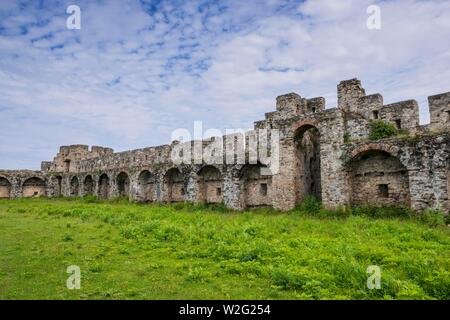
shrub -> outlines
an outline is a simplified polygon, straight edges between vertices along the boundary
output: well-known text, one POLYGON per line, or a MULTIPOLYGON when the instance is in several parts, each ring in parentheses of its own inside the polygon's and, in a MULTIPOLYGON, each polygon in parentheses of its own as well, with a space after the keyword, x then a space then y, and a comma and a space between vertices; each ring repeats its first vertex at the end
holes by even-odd
POLYGON ((369 139, 372 140, 377 140, 387 138, 394 136, 398 134, 398 130, 395 127, 395 126, 385 121, 381 120, 375 120, 370 123, 370 128, 369 139))
POLYGON ((359 216, 365 216, 373 218, 409 218, 413 216, 413 212, 411 209, 399 207, 387 206, 383 206, 365 205, 367 206, 355 207, 352 210, 352 215, 359 216))
POLYGON ((322 205, 319 199, 312 195, 307 195, 304 199, 298 206, 296 210, 301 212, 304 213, 312 215, 317 215, 321 209, 322 205))
POLYGON ((97 203, 98 201, 98 200, 97 196, 91 195, 86 195, 83 197, 83 201, 86 203, 97 203))
POLYGON ((118 204, 126 204, 130 202, 128 197, 124 196, 118 196, 120 197, 116 197, 108 201, 111 203, 118 204))
POLYGON ((288 270, 277 270, 272 273, 272 280, 274 284, 274 285, 278 286, 284 290, 301 290, 304 285, 305 285, 306 281, 305 277, 299 274, 296 274, 288 270))
POLYGON ((427 209, 417 215, 418 220, 422 222, 431 227, 433 227, 442 226, 446 224, 446 219, 444 213, 439 210, 427 209))

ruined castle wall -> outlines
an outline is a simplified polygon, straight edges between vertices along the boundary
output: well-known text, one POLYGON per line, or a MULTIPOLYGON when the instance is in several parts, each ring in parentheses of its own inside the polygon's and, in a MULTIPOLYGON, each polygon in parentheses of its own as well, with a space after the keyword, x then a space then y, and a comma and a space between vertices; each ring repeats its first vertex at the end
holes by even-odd
POLYGON ((345 130, 344 134, 346 139, 354 141, 362 140, 366 140, 368 138, 370 131, 369 122, 367 118, 358 113, 343 113, 344 120, 344 124, 345 130))
MULTIPOLYGON (((223 202, 228 208, 241 209, 248 207, 271 206, 280 210, 290 210, 308 195, 317 195, 327 207, 353 204, 360 205, 369 203, 410 206, 414 209, 421 210, 430 207, 450 210, 449 189, 450 162, 449 113, 450 92, 429 97, 431 125, 419 126, 418 104, 413 100, 384 105, 381 94, 366 95, 358 79, 349 79, 338 84, 338 108, 325 109, 325 101, 322 97, 306 99, 295 93, 279 96, 276 100, 276 111, 266 113, 264 120, 255 122, 254 129, 279 129, 279 170, 261 174, 260 167, 276 170, 269 158, 254 157, 255 151, 249 147, 256 138, 255 132, 247 132, 244 140, 237 134, 197 141, 186 142, 115 153, 109 148, 82 145, 62 146, 53 161, 42 162, 41 171, 0 171, 0 197, 47 196, 76 196, 95 195, 101 198, 126 197, 134 201, 147 202, 170 202, 187 201, 217 203, 223 202), (404 131, 403 136, 368 142, 370 122, 378 119, 389 121, 404 131), (203 146, 203 153, 209 160, 174 163, 172 156, 177 154, 190 160, 188 152, 191 146, 203 146)), ((269 148, 274 145, 269 135, 269 148)))
POLYGON ((431 129, 437 131, 441 131, 450 128, 450 92, 440 94, 428 97, 430 113, 430 125, 431 129))
POLYGON ((354 159, 348 168, 351 187, 350 203, 353 205, 364 205, 368 204, 401 206, 406 207, 410 207, 410 200, 409 181, 406 168, 401 163, 398 159, 384 152, 374 150, 358 156, 358 159, 354 159))
POLYGON ((260 165, 245 165, 241 171, 241 176, 240 178, 243 191, 241 195, 241 200, 243 207, 251 207, 272 206, 272 193, 271 189, 272 185, 272 177, 263 174, 261 170, 262 166, 260 165))
POLYGON ((320 150, 321 178, 322 200, 327 207, 334 207, 346 204, 348 203, 348 193, 349 188, 346 182, 345 175, 344 164, 342 160, 344 138, 346 130, 345 125, 345 115, 340 108, 325 110, 319 126, 320 136, 320 150))
POLYGON ((207 166, 202 168, 198 174, 197 182, 198 186, 197 201, 201 202, 212 203, 220 203, 223 201, 222 188, 223 190, 222 181, 222 175, 219 169, 215 167, 211 166, 207 166))
MULTIPOLYGON (((406 176, 408 180, 408 192, 410 207, 419 211, 429 208, 448 210, 448 162, 450 158, 450 133, 440 135, 425 135, 418 139, 409 138, 401 139, 391 138, 373 142, 363 142, 344 145, 343 159, 347 166, 352 164, 352 160, 369 152, 385 152, 399 160, 397 164, 401 163, 395 171, 395 164, 391 161, 375 161, 376 166, 370 167, 370 161, 365 164, 364 159, 360 160, 362 171, 372 172, 370 177, 357 177, 353 181, 365 183, 370 185, 363 194, 356 195, 363 203, 376 194, 371 192, 379 191, 378 184, 387 184, 393 195, 397 195, 393 201, 387 200, 392 203, 407 201, 406 189, 406 176), (378 174, 385 172, 384 177, 378 174), (401 168, 406 168, 406 173, 401 168), (390 175, 385 174, 390 171, 390 175)), ((348 172, 353 177, 358 174, 352 166, 348 172)), ((359 189, 356 187, 351 194, 357 193, 359 189)), ((381 199, 379 203, 386 203, 381 199)))
POLYGON ((391 123, 399 130, 407 130, 408 132, 415 133, 419 125, 419 108, 417 102, 414 100, 409 100, 407 101, 399 102, 383 106, 380 110, 380 117, 381 119, 391 123))

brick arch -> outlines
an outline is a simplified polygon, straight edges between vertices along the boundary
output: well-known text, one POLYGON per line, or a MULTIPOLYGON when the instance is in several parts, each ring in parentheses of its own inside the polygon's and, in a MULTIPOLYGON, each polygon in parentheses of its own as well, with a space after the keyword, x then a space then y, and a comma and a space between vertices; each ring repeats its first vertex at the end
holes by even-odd
POLYGON ((77 176, 73 176, 70 181, 70 195, 73 196, 79 196, 80 192, 80 182, 77 176))
POLYGON ((307 118, 309 119, 303 119, 296 122, 292 124, 291 129, 292 127, 292 132, 296 132, 297 130, 298 129, 302 127, 315 127, 318 129, 319 122, 315 119, 307 118))
POLYGON ((350 204, 358 206, 367 204, 409 207, 411 198, 409 182, 409 174, 406 166, 398 159, 399 150, 388 145, 377 143, 364 145, 359 147, 350 152, 349 160, 345 164, 345 168, 349 190, 349 196, 350 204))
POLYGON ((104 173, 99 176, 98 185, 98 195, 100 199, 107 199, 109 198, 110 190, 110 180, 109 176, 105 173, 104 173))
POLYGON ((46 196, 47 180, 37 175, 35 176, 31 176, 25 179, 22 184, 22 196, 25 197, 33 197, 46 196))
POLYGON ((222 173, 218 167, 211 165, 206 165, 197 171, 198 192, 197 199, 198 201, 208 203, 221 203, 223 200, 223 177, 222 173))
POLYGON ((83 194, 86 195, 93 195, 94 193, 95 184, 92 175, 89 174, 84 178, 83 183, 83 194))
POLYGON ((130 185, 130 177, 128 173, 124 171, 121 171, 116 177, 116 183, 117 187, 118 195, 122 197, 129 197, 130 185))
POLYGON ((242 167, 239 173, 239 179, 241 187, 241 191, 240 200, 243 207, 255 207, 268 206, 272 205, 272 175, 267 175, 263 169, 268 167, 258 162, 257 164, 247 164, 242 167))
POLYGON ((8 178, 4 177, 5 176, 0 176, 0 198, 9 198, 11 197, 11 193, 12 185, 8 178))
POLYGON ((136 199, 140 202, 152 202, 157 200, 159 196, 160 191, 159 190, 159 186, 157 183, 157 174, 153 172, 149 168, 145 168, 139 172, 138 171, 137 182, 136 199))
MULTIPOLYGON (((350 151, 347 156, 344 162, 346 166, 348 165, 359 156, 370 151, 380 151, 385 152, 394 157, 399 158, 399 152, 399 148, 385 143, 373 142, 375 143, 369 143, 362 145, 359 146, 350 151)), ((406 163, 405 165, 400 159, 399 160, 406 168, 406 163)))
POLYGON ((184 183, 185 181, 185 177, 183 173, 179 168, 175 167, 171 167, 165 172, 163 180, 164 182, 164 201, 169 203, 174 202, 180 202, 185 200, 186 191, 184 183))
POLYGON ((223 169, 218 166, 210 164, 204 164, 206 165, 202 165, 196 169, 194 167, 195 172, 197 175, 201 174, 202 171, 209 168, 217 170, 220 174, 221 175, 223 175, 223 169))

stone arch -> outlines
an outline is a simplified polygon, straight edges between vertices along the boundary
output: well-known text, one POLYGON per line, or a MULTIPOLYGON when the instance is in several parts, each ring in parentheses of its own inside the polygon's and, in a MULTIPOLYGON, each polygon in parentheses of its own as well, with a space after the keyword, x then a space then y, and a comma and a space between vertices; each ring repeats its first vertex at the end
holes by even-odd
POLYGON ((99 177, 98 194, 99 198, 102 199, 107 199, 109 198, 110 186, 110 180, 107 174, 103 174, 99 177))
POLYGON ((94 193, 94 181, 91 175, 87 175, 84 180, 83 183, 83 194, 86 195, 93 195, 94 193))
POLYGON ((405 207, 410 207, 410 197, 408 172, 406 168, 397 157, 383 150, 367 149, 366 150, 354 156, 346 165, 347 176, 350 194, 349 196, 350 204, 356 206, 369 204, 376 205, 383 205, 405 207))
POLYGON ((70 182, 70 196, 79 196, 80 192, 79 184, 79 180, 77 176, 73 176, 70 182))
POLYGON ((260 164, 248 164, 243 166, 240 172, 239 176, 241 187, 241 203, 244 208, 248 207, 250 208, 255 207, 270 206, 272 203, 272 176, 267 174, 267 166, 260 164))
POLYGON ((120 172, 117 176, 116 181, 117 185, 118 195, 122 197, 129 197, 130 184, 130 180, 129 175, 125 172, 120 172))
POLYGON ((11 185, 10 181, 6 178, 4 177, 0 177, 0 198, 5 198, 7 199, 11 197, 11 185))
POLYGON ((317 128, 318 126, 318 121, 314 119, 304 119, 296 122, 292 125, 292 129, 294 133, 300 128, 304 127, 306 130, 306 128, 315 127, 317 128))
POLYGON ((156 186, 156 176, 149 171, 148 170, 144 170, 139 174, 138 181, 138 187, 137 200, 141 202, 152 202, 156 200, 156 196, 155 192, 156 186))
POLYGON ((321 180, 320 147, 320 134, 315 121, 309 120, 304 120, 294 125, 295 129, 293 139, 295 150, 295 180, 294 185, 297 203, 301 202, 307 195, 312 195, 321 200, 321 180))
POLYGON ((45 196, 46 194, 46 182, 42 179, 38 177, 32 177, 26 180, 25 180, 22 186, 22 196, 25 197, 36 197, 45 196))
POLYGON ((165 201, 170 203, 171 202, 177 202, 184 201, 186 192, 184 184, 184 178, 182 172, 177 168, 170 168, 166 173, 164 177, 165 195, 165 201))
POLYGON ((371 143, 367 143, 357 147, 350 152, 347 163, 354 159, 358 156, 362 154, 366 153, 370 151, 381 151, 391 155, 391 156, 396 157, 398 158, 399 152, 399 151, 398 147, 389 145, 385 143, 375 142, 371 143))
POLYGON ((223 188, 222 175, 219 169, 212 165, 208 165, 201 168, 197 173, 198 177, 198 201, 209 203, 221 203, 223 200, 223 188))

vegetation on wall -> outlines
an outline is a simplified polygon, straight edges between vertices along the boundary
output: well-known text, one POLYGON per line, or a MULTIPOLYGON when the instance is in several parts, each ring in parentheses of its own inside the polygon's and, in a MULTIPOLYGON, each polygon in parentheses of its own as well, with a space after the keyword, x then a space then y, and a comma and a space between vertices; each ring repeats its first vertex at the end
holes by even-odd
POLYGON ((351 135, 349 131, 345 131, 344 135, 343 139, 344 137, 344 143, 349 143, 351 140, 351 135))
POLYGON ((392 124, 383 120, 374 120, 369 123, 370 128, 369 137, 370 140, 377 140, 387 138, 394 136, 395 136, 400 133, 399 132, 397 128, 392 124))

